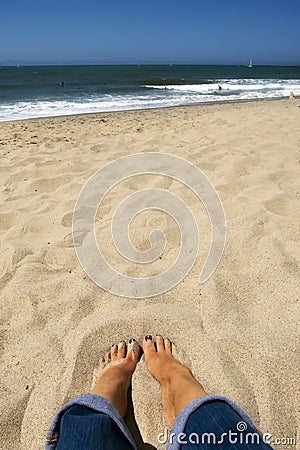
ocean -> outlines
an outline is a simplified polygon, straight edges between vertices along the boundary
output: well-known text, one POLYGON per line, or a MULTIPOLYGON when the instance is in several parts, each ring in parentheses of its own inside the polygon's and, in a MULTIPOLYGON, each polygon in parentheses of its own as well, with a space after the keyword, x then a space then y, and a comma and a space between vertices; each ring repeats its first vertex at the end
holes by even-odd
POLYGON ((288 97, 291 90, 296 96, 300 95, 300 66, 263 66, 181 65, 83 65, 69 66, 0 66, 0 121, 40 117, 109 111, 151 108, 204 103, 279 98, 288 97))

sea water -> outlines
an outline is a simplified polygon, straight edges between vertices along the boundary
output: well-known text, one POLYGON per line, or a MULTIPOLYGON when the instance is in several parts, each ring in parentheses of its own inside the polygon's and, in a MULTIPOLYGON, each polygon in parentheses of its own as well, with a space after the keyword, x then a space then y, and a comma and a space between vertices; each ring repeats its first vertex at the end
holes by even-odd
POLYGON ((0 121, 96 112, 166 107, 170 106, 206 103, 278 98, 288 97, 290 92, 300 96, 300 67, 290 66, 240 66, 170 65, 89 65, 69 66, 0 66, 0 121))

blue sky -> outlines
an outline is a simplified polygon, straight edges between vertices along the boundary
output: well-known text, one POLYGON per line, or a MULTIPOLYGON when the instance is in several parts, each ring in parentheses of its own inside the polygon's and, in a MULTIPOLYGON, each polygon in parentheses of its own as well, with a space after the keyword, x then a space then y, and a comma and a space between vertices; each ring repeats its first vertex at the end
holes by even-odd
POLYGON ((243 64, 252 59, 254 64, 300 64, 300 0, 212 0, 152 0, 151 2, 131 0, 64 0, 2 0, 0 11, 0 64, 14 63, 21 64, 122 63, 146 63, 243 64))

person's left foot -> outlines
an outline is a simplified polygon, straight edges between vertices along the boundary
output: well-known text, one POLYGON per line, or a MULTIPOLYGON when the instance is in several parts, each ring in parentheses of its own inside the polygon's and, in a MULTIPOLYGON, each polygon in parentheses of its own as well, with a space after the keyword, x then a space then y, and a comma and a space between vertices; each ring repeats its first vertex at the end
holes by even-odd
POLYGON ((98 362, 98 366, 94 372, 93 387, 91 393, 96 394, 105 398, 110 401, 123 418, 125 416, 127 405, 127 393, 131 380, 132 376, 139 358, 140 350, 140 345, 136 340, 130 339, 127 345, 125 341, 121 341, 117 346, 116 344, 112 345, 110 352, 106 353, 98 362))

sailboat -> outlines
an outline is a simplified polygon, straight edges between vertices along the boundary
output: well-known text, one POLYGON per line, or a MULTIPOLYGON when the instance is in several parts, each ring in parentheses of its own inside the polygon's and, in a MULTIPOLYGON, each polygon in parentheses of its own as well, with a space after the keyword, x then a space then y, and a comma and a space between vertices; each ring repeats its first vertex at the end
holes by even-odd
POLYGON ((253 67, 251 58, 250 61, 247 67, 250 68, 252 68, 253 67))

